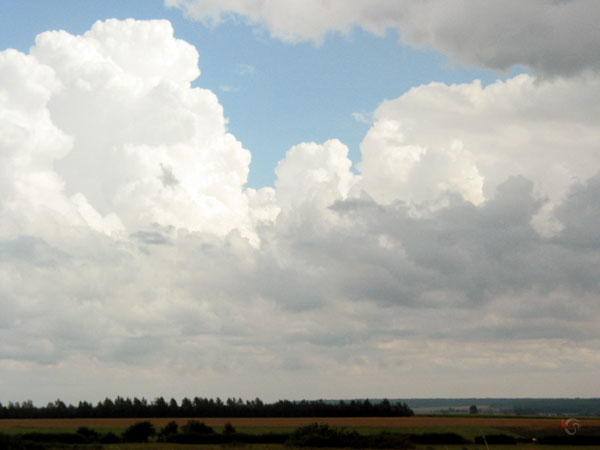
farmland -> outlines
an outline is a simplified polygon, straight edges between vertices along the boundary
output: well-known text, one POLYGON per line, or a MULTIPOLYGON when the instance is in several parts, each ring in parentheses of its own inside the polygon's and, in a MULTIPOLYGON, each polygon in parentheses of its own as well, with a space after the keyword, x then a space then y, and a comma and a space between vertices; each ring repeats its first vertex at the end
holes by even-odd
MULTIPOLYGON (((233 425, 238 432, 251 434, 274 433, 290 433, 295 429, 315 422, 349 430, 355 430, 364 435, 384 432, 410 434, 437 433, 455 433, 472 442, 477 436, 502 434, 522 439, 519 444, 510 446, 489 446, 498 450, 507 448, 529 450, 533 444, 532 438, 543 436, 561 436, 565 435, 559 418, 540 417, 536 418, 503 417, 443 416, 414 416, 410 417, 315 418, 194 418, 221 432, 226 423, 233 425)), ((102 432, 122 433, 127 427, 142 420, 134 418, 93 418, 71 419, 0 419, 0 433, 15 435, 30 432, 74 432, 80 427, 85 427, 102 432)), ((90 448, 123 449, 141 449, 202 448, 207 450, 211 448, 221 448, 207 445, 190 447, 164 443, 149 443, 145 444, 115 444, 90 448)), ((592 418, 580 419, 580 434, 600 436, 600 419, 592 418)), ((481 445, 472 443, 457 446, 447 445, 416 445, 417 449, 434 448, 455 450, 470 449, 484 449, 481 445)), ((182 427, 190 418, 154 418, 149 420, 157 430, 173 420, 182 427)), ((266 445, 253 444, 247 448, 281 449, 290 447, 272 444, 266 445)), ((544 450, 551 450, 564 447, 537 444, 544 450)), ((586 446, 585 449, 600 449, 600 446, 586 446)))
MULTIPOLYGON (((385 428, 401 431, 407 429, 470 428, 484 428, 507 429, 539 431, 560 428, 560 418, 541 417, 537 418, 501 417, 427 416, 414 416, 412 417, 390 417, 310 418, 193 418, 203 422, 209 426, 217 428, 221 427, 226 423, 230 423, 237 428, 260 429, 295 428, 316 422, 338 427, 359 428, 385 428)), ((39 428, 48 429, 75 429, 81 426, 96 428, 115 429, 124 428, 141 420, 137 418, 61 418, 57 419, 0 419, 0 430, 5 429, 39 428)), ((161 427, 173 420, 179 424, 185 424, 190 418, 151 418, 143 420, 149 420, 157 427, 161 427)), ((581 429, 600 429, 600 418, 580 419, 581 429)))

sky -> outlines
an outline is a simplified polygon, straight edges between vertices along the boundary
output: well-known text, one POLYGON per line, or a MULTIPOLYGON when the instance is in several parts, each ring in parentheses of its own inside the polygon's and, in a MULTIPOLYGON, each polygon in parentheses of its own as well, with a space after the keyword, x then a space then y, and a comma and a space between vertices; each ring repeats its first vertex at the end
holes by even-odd
POLYGON ((404 0, 179 0, 83 1, 0 0, 0 401, 98 401, 108 397, 231 397, 276 399, 456 397, 597 397, 600 365, 600 155, 600 5, 593 0, 548 1, 404 0))

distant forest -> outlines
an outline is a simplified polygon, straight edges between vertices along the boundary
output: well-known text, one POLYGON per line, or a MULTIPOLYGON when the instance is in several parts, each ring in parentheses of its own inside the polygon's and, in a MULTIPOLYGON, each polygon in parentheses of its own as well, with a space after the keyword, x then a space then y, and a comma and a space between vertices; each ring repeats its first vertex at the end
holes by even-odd
POLYGON ((117 397, 114 401, 108 398, 94 405, 85 401, 80 401, 77 406, 67 405, 59 399, 42 407, 36 407, 31 401, 17 402, 9 402, 7 406, 0 404, 0 419, 5 418, 117 418, 132 417, 139 418, 162 417, 345 417, 412 416, 413 412, 404 402, 391 402, 386 399, 374 401, 366 400, 358 400, 331 402, 322 400, 312 401, 295 401, 281 400, 274 403, 263 403, 259 398, 245 402, 241 399, 228 398, 224 403, 220 398, 212 399, 196 397, 192 400, 185 398, 178 404, 174 398, 167 402, 162 396, 150 402, 145 399, 117 397))

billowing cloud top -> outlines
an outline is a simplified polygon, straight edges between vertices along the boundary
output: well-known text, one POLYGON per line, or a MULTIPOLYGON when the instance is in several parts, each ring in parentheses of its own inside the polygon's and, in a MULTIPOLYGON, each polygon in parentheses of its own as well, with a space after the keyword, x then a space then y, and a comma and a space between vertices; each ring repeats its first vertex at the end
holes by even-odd
POLYGON ((409 0, 333 0, 324 2, 319 0, 299 0, 282 2, 277 0, 165 0, 166 5, 178 7, 191 17, 211 23, 217 23, 232 16, 240 16, 252 23, 266 27, 272 36, 289 41, 312 40, 320 42, 328 32, 348 33, 356 26, 377 34, 382 34, 389 28, 397 29, 404 43, 420 46, 430 46, 449 55, 459 62, 504 71, 515 65, 523 65, 540 74, 551 75, 576 74, 586 70, 599 71, 600 33, 597 25, 600 20, 600 9, 595 0, 532 1, 496 0, 482 2, 477 0, 461 0, 450 2, 442 0, 413 1, 409 0))
MULTIPOLYGON (((295 145, 277 166, 275 188, 245 189, 251 155, 227 129, 222 108, 213 92, 190 85, 199 74, 197 50, 175 37, 167 21, 107 20, 79 37, 62 31, 41 34, 28 55, 10 49, 0 53, 0 384, 10 385, 15 396, 45 398, 35 387, 39 378, 66 397, 130 395, 190 395, 201 379, 202 392, 249 397, 314 397, 431 395, 430 387, 459 395, 488 395, 491 382, 497 387, 495 395, 543 395, 535 376, 551 369, 554 377, 545 387, 554 396, 588 393, 600 365, 600 343, 596 330, 599 314, 600 179, 597 146, 600 141, 600 81, 594 73, 542 80, 525 75, 483 87, 478 81, 460 85, 428 84, 381 104, 361 147, 362 159, 354 173, 346 145, 337 140, 295 145), (396 391, 400 379, 409 388, 396 391)), ((574 9, 580 2, 549 5, 574 9)))
POLYGON ((173 29, 168 21, 143 22, 110 20, 96 23, 90 31, 81 36, 74 36, 62 31, 44 33, 38 36, 26 66, 18 63, 25 56, 12 53, 4 53, 5 64, 22 72, 4 89, 13 93, 5 109, 16 112, 26 106, 30 108, 28 117, 15 117, 6 123, 13 138, 8 146, 15 159, 8 163, 17 165, 31 181, 27 186, 15 186, 15 201, 21 204, 48 203, 56 204, 72 223, 82 223, 106 231, 127 230, 153 223, 226 234, 234 227, 246 229, 247 203, 240 189, 247 179, 250 155, 232 135, 226 132, 222 108, 213 92, 189 86, 199 74, 197 52, 190 44, 173 38, 173 29), (24 166, 18 149, 26 149, 44 156, 33 158, 24 166))

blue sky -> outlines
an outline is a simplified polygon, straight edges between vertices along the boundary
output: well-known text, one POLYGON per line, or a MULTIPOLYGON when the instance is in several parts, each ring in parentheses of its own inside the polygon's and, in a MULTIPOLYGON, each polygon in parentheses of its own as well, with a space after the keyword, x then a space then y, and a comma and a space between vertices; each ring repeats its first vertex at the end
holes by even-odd
POLYGON ((440 397, 597 397, 600 365, 600 235, 600 159, 597 152, 600 139, 600 7, 595 0, 546 1, 406 0, 264 0, 0 1, 0 401, 95 401, 118 396, 281 398, 440 397))

